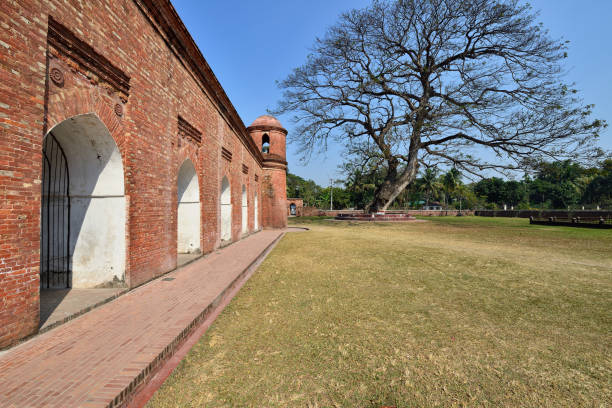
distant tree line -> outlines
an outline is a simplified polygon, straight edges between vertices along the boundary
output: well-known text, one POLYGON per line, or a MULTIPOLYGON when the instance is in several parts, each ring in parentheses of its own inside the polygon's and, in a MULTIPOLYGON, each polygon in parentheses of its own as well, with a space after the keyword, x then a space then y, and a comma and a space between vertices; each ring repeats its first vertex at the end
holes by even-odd
MULTIPOLYGON (((532 208, 555 209, 577 208, 583 206, 587 208, 612 208, 612 159, 607 159, 592 167, 586 167, 569 160, 553 162, 542 162, 535 167, 536 171, 520 180, 507 180, 497 177, 482 178, 478 181, 466 181, 460 171, 455 168, 443 171, 435 167, 425 168, 410 186, 398 195, 389 208, 409 208, 418 209, 429 204, 439 204, 445 208, 460 208, 517 209, 528 209, 532 208)), ((343 180, 338 180, 333 188, 333 209, 348 208, 363 209, 370 203, 380 182, 385 178, 384 170, 376 169, 365 172, 349 163, 343 166, 342 171, 347 177, 343 180)), ((287 196, 302 198, 306 206, 314 206, 325 209, 330 207, 332 186, 321 187, 314 182, 289 173, 287 179, 287 196)))
POLYGON ((330 186, 322 187, 311 180, 306 180, 299 176, 289 173, 287 175, 287 197, 296 198, 302 198, 305 206, 310 206, 325 209, 329 209, 332 203, 331 199, 333 194, 333 209, 355 208, 354 200, 350 192, 346 188, 342 187, 342 181, 335 180, 332 195, 332 189, 330 186))

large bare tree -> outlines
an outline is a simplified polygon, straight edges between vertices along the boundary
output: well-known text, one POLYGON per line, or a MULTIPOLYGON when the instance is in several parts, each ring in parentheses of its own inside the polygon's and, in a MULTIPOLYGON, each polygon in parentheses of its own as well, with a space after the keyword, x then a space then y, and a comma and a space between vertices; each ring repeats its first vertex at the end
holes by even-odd
POLYGON ((293 112, 297 130, 292 134, 306 156, 314 150, 326 147, 329 140, 346 143, 349 156, 365 165, 386 168, 386 179, 377 187, 370 211, 385 210, 403 189, 415 179, 419 166, 443 163, 457 168, 468 174, 480 174, 487 170, 510 171, 520 169, 537 160, 584 157, 598 152, 593 142, 606 122, 591 119, 591 105, 584 105, 571 86, 564 83, 563 60, 566 56, 566 43, 552 38, 537 21, 537 14, 518 1, 466 0, 380 0, 366 8, 345 13, 325 35, 317 40, 306 62, 279 84, 284 93, 276 114, 293 112), (483 154, 482 147, 492 150, 493 154, 483 154))

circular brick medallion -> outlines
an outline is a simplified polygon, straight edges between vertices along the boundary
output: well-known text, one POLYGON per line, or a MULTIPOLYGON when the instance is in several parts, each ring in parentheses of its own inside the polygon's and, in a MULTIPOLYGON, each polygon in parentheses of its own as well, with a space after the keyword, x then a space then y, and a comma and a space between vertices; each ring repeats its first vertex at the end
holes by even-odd
POLYGON ((123 108, 121 104, 120 103, 116 103, 118 104, 115 104, 114 109, 115 114, 120 117, 123 115, 123 108))
POLYGON ((64 82, 64 75, 62 71, 58 68, 57 67, 53 67, 50 71, 50 77, 54 84, 58 86, 63 86, 64 82))

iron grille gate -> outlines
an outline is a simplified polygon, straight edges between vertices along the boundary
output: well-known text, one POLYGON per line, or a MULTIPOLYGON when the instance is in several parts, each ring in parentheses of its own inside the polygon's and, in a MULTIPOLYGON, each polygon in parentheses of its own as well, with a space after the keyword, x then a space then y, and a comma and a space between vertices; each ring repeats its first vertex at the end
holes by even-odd
POLYGON ((41 260, 40 264, 41 276, 41 288, 70 288, 71 265, 69 244, 70 230, 69 174, 66 157, 62 147, 51 132, 45 139, 43 146, 43 156, 41 222, 41 260))

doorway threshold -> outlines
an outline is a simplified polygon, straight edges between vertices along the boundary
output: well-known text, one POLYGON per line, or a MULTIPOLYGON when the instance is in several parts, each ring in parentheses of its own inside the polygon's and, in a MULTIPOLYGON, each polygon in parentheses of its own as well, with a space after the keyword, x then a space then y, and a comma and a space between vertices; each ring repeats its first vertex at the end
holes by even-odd
POLYGON ((86 289, 78 288, 56 289, 42 289, 40 293, 40 313, 39 334, 66 322, 114 299, 126 292, 129 288, 121 287, 119 288, 98 288, 86 289))

